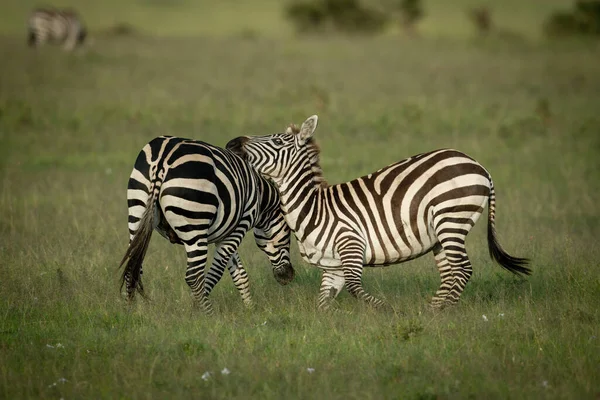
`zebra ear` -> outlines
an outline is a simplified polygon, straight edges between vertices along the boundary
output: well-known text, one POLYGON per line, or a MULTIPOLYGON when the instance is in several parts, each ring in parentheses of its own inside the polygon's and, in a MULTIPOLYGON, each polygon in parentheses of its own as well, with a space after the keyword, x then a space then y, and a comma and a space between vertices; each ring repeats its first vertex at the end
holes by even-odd
POLYGON ((302 125, 300 129, 299 136, 302 141, 304 141, 310 138, 313 134, 316 129, 318 120, 318 116, 316 115, 312 115, 314 116, 309 117, 302 125))

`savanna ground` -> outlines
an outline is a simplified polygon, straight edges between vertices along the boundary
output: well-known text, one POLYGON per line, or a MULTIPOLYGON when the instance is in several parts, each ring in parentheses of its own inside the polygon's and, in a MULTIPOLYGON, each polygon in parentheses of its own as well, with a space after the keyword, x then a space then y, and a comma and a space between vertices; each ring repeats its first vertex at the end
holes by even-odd
POLYGON ((80 2, 95 42, 83 52, 68 54, 48 46, 37 53, 25 47, 24 18, 33 2, 16 2, 2 14, 0 47, 0 398, 305 398, 419 398, 597 398, 600 394, 599 156, 600 152, 600 47, 595 43, 548 43, 538 33, 544 15, 568 1, 505 1, 496 21, 522 37, 473 39, 464 16, 465 2, 428 1, 428 19, 423 20, 420 38, 410 40, 393 32, 375 38, 295 37, 282 18, 279 1, 254 2, 124 2, 114 8, 103 2, 80 2), (320 313, 316 309, 320 272, 302 261, 293 242, 297 279, 286 288, 276 285, 265 257, 247 236, 240 252, 249 272, 256 310, 246 310, 227 275, 211 295, 217 313, 209 318, 194 309, 184 278, 185 251, 154 234, 145 265, 145 285, 151 301, 138 300, 130 308, 119 294, 118 264, 127 246, 126 183, 137 153, 146 142, 161 133, 196 138, 222 146, 235 135, 273 133, 316 113, 321 117, 317 132, 326 179, 333 183, 354 178, 411 155, 441 147, 456 147, 480 161, 493 175, 498 197, 497 226, 502 244, 513 255, 531 257, 533 276, 520 280, 490 261, 485 240, 486 218, 482 218, 466 241, 475 270, 458 306, 436 314, 426 305, 440 282, 431 254, 399 266, 365 271, 365 288, 388 302, 396 312, 373 311, 342 292, 336 305, 343 313, 320 313), (108 26, 127 21, 146 34, 122 37, 101 34, 108 26))

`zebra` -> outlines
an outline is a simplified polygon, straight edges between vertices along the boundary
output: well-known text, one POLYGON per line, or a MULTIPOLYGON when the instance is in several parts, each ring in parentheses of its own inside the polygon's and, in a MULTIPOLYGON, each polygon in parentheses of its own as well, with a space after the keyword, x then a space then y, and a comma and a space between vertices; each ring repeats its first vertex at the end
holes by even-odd
POLYGON ((384 302, 365 291, 362 285, 363 266, 384 266, 401 263, 432 252, 441 277, 441 284, 430 304, 435 310, 456 304, 473 271, 465 247, 465 239, 488 203, 488 245, 491 258, 513 273, 530 275, 529 259, 510 256, 499 244, 495 229, 496 198, 492 178, 485 168, 468 155, 453 149, 441 149, 413 156, 346 183, 330 185, 325 181, 319 162, 320 151, 313 136, 319 118, 313 114, 298 128, 291 124, 284 133, 259 136, 241 136, 229 141, 226 147, 249 161, 259 172, 273 179, 279 190, 286 220, 297 239, 301 256, 305 261, 323 270, 318 302, 319 309, 327 309, 345 285, 350 294, 374 306, 385 306, 384 302))
POLYGON ((46 42, 51 42, 63 44, 63 48, 67 51, 73 50, 77 46, 83 44, 87 35, 87 30, 84 25, 82 20, 76 11, 69 9, 36 8, 32 11, 28 20, 28 44, 32 47, 38 47, 46 42))
POLYGON ((230 151, 200 141, 170 136, 159 136, 145 145, 138 155, 128 182, 127 196, 129 215, 128 220, 130 243, 119 267, 125 265, 121 278, 121 288, 125 285, 128 300, 133 300, 136 290, 143 296, 144 292, 141 280, 143 260, 154 228, 172 243, 183 245, 187 253, 187 267, 185 279, 191 290, 195 301, 208 315, 213 312, 208 296, 213 288, 219 282, 226 266, 246 306, 252 307, 247 274, 238 255, 238 248, 247 231, 253 228, 256 245, 269 257, 276 280, 283 286, 293 280, 295 273, 290 260, 290 239, 291 233, 282 213, 278 192, 275 185, 260 175, 245 161, 230 151), (215 243, 216 248, 211 267, 205 277, 209 243, 215 243))

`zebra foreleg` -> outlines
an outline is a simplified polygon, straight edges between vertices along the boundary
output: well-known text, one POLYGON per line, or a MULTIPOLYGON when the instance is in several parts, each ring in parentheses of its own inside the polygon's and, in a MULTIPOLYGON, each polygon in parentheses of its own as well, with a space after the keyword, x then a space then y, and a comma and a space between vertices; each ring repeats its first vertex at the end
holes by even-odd
POLYGON ((446 298, 454 283, 454 276, 452 272, 452 267, 446 258, 446 256, 442 247, 439 242, 432 249, 434 256, 434 258, 439 270, 441 281, 440 287, 439 288, 433 297, 431 303, 431 307, 435 309, 439 309, 443 308, 446 298))
POLYGON ((325 270, 323 271, 319 295, 318 306, 320 309, 325 310, 329 309, 333 301, 341 291, 345 284, 344 271, 341 269, 337 270, 325 270))
POLYGON ((206 238, 203 238, 194 245, 185 245, 187 254, 187 266, 185 279, 187 284, 190 286, 195 302, 202 307, 205 312, 210 315, 213 313, 212 306, 206 294, 205 287, 205 270, 208 254, 208 244, 206 238))

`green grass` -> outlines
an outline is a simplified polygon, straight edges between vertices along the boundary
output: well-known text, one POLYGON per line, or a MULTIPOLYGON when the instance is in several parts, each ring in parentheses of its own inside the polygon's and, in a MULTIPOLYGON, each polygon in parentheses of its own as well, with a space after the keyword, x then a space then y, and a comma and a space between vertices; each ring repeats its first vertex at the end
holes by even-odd
MULTIPOLYGON (((600 393, 600 296, 599 251, 600 62, 593 44, 477 42, 426 36, 413 42, 391 35, 378 38, 297 38, 262 33, 254 38, 230 36, 225 26, 212 37, 99 37, 87 52, 68 54, 48 46, 36 54, 26 48, 15 24, 0 43, 0 398, 251 398, 264 399, 391 398, 424 399, 502 398, 595 399, 600 393), (209 318, 194 309, 184 278, 185 252, 154 234, 145 265, 145 285, 151 300, 128 305, 120 297, 117 266, 127 246, 126 182, 139 149, 153 137, 164 134, 195 138, 223 146, 234 135, 273 133, 316 113, 320 116, 317 134, 326 178, 333 183, 348 180, 417 153, 443 147, 456 147, 480 161, 492 173, 497 191, 497 227, 502 243, 512 255, 532 257, 533 276, 518 280, 489 260, 483 218, 466 241, 475 272, 457 307, 438 313, 429 312, 426 305, 440 281, 431 255, 397 266, 365 271, 364 287, 390 304, 396 312, 374 311, 342 292, 336 306, 344 313, 321 313, 316 310, 320 271, 302 262, 293 244, 297 279, 286 288, 276 285, 265 257, 247 237, 240 252, 248 268, 256 309, 248 312, 227 276, 211 295, 216 314, 209 318), (201 377, 207 370, 213 374, 206 382, 201 377)), ((151 17, 143 28, 174 33, 176 25, 159 27, 151 17)), ((115 14, 98 10, 99 27, 115 14)), ((89 1, 88 20, 94 20, 94 5, 89 1)), ((265 26, 286 26, 274 17, 265 26)))

